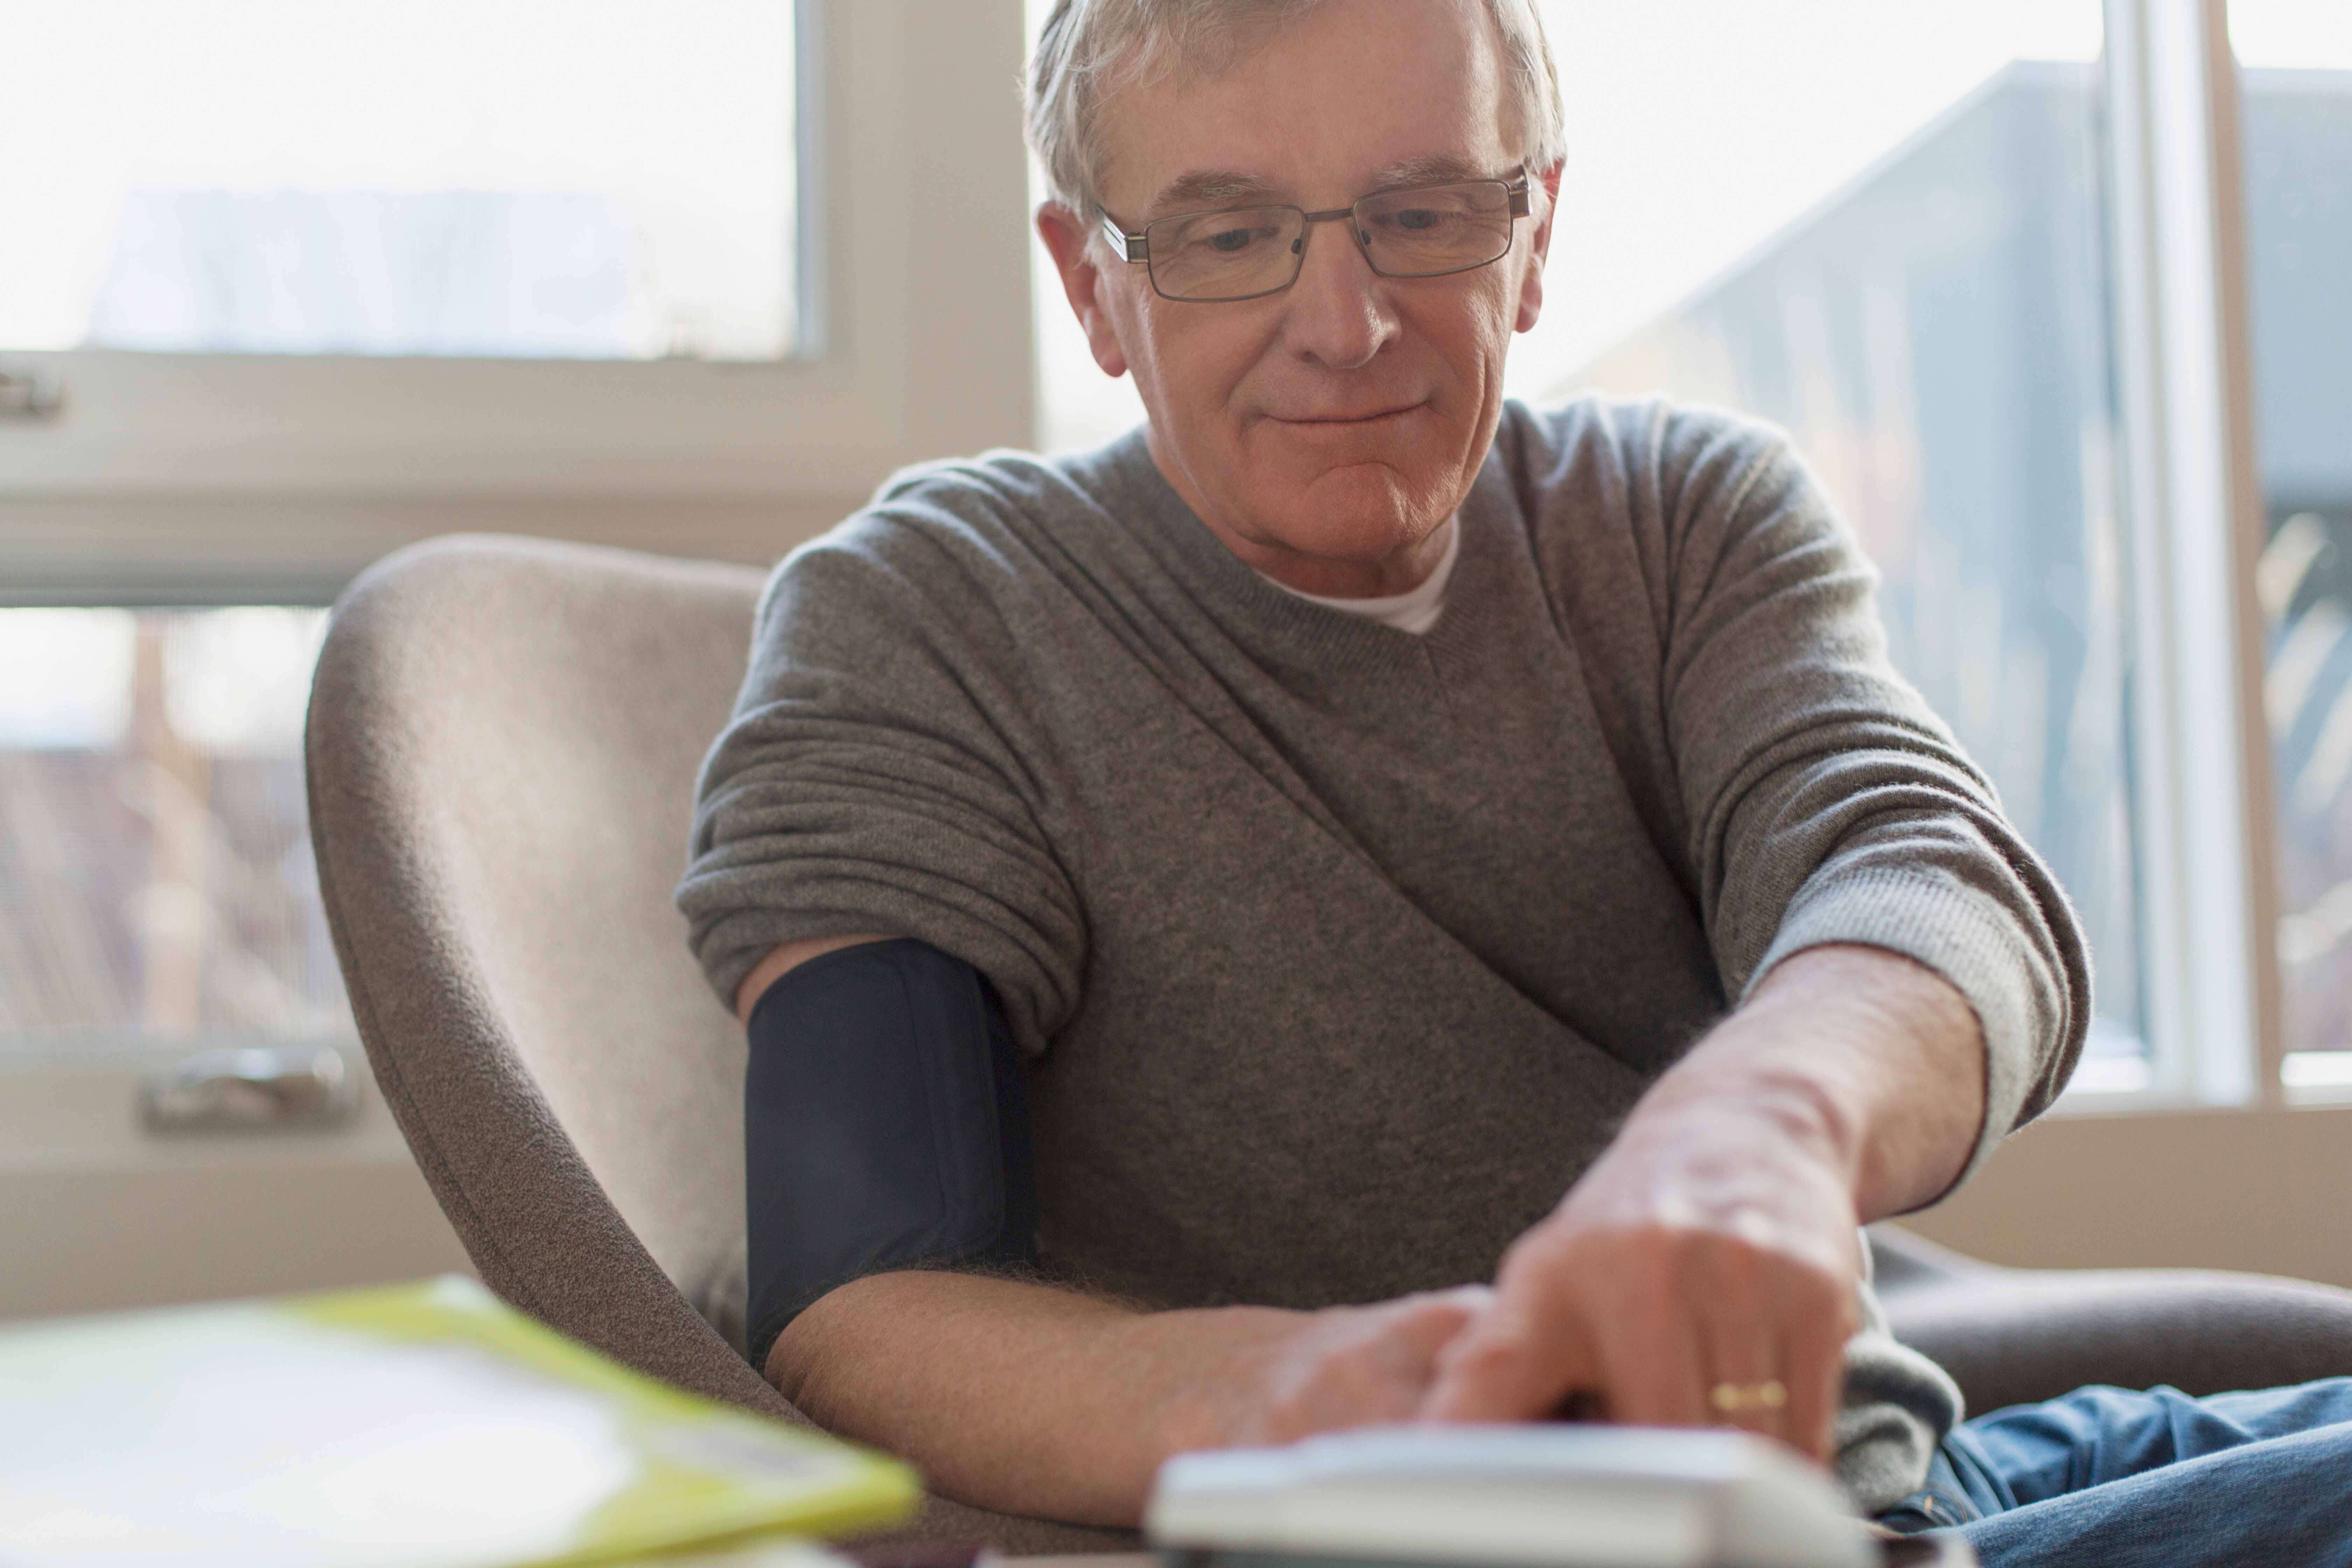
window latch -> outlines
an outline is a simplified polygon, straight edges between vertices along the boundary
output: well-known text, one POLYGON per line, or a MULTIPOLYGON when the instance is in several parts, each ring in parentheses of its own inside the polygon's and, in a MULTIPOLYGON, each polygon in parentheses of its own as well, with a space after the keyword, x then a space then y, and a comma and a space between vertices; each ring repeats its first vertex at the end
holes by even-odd
POLYGON ((325 1045, 241 1047, 198 1052, 146 1076, 139 1096, 142 1120, 151 1132, 317 1128, 339 1124, 349 1118, 357 1106, 358 1086, 342 1053, 325 1045))
POLYGON ((35 420, 54 417, 63 407, 63 382, 57 373, 47 366, 20 362, 0 362, 0 419, 35 420))

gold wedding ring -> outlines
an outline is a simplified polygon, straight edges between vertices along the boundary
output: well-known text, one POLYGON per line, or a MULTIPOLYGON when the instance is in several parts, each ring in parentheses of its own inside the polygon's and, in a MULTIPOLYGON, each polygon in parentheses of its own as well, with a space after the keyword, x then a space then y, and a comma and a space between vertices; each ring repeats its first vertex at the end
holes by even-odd
POLYGON ((1777 1379, 1753 1384, 1719 1383, 1710 1389, 1708 1398, 1713 1409, 1722 1415, 1734 1415, 1759 1411, 1781 1409, 1787 1402, 1787 1391, 1783 1384, 1777 1379))

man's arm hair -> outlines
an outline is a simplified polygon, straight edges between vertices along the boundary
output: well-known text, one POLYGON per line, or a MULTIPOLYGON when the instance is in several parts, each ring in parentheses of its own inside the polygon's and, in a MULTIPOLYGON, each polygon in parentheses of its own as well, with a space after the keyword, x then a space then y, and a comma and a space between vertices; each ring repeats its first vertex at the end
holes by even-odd
POLYGON ((1716 1096, 1767 1111, 1817 1144, 1845 1178, 1860 1219, 1866 1224, 1932 1204, 1958 1180, 1975 1147, 1984 1113, 1986 1066, 1981 1028, 1965 996, 1942 976, 1904 954, 1874 947, 1839 945, 1808 949, 1782 961, 1762 977, 1741 1007, 1663 1078, 1636 1109, 1634 1118, 1668 1113, 1716 1096))
POLYGON ((771 1383, 824 1427, 908 1458, 939 1493, 1003 1511, 1099 1525, 1137 1525, 1160 1462, 1177 1452, 1239 1444, 1280 1445, 1325 1429, 1410 1420, 1427 1393, 1440 1354, 1486 1305, 1483 1286, 1311 1312, 1244 1306, 1154 1311, 1074 1289, 957 1272, 923 1271, 870 1275, 835 1290, 797 1317, 778 1340, 765 1369, 771 1383))
POLYGON ((776 1340, 764 1369, 770 1383, 821 1426, 910 1459, 936 1491, 985 1507, 1079 1523, 1133 1527, 1160 1461, 1170 1453, 1215 1441, 1202 1391, 1222 1368, 1290 1328, 1296 1313, 1244 1309, 1152 1313, 1076 1289, 958 1271, 924 1270, 870 1275, 833 1290, 794 1319, 776 1340))

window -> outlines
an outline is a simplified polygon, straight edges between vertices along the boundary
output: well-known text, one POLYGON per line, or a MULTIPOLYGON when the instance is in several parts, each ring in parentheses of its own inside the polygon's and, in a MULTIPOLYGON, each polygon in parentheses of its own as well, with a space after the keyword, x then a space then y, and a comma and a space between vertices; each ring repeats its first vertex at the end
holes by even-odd
POLYGON ((793 348, 795 303, 794 18, 791 0, 601 0, 601 4, 420 0, 396 7, 292 0, 226 0, 200 6, 93 0, 12 16, 11 49, 50 68, 22 76, 0 114, 0 247, 11 258, 11 287, 0 299, 0 350, 115 349, 150 352, 773 360, 793 348))
POLYGON ((2345 287, 2352 247, 2352 11, 2285 0, 2237 0, 2231 7, 2231 38, 2239 61, 2258 466, 2265 540, 2256 574, 2267 656, 2262 696, 2271 740, 2281 904, 2277 944, 2284 1003, 2284 1086, 2294 1099, 2352 1100, 2352 295, 2345 287))
POLYGON ((415 536, 484 526, 764 563, 849 510, 898 464, 1029 437, 1026 231, 1015 77, 1023 44, 1008 6, 929 7, 815 0, 434 0, 393 9, 345 0, 98 1, 10 15, 18 89, 0 102, 0 371, 54 379, 60 407, 0 400, 0 802, 13 818, 0 860, 0 1038, 339 1033, 341 1008, 308 871, 298 737, 322 606, 366 563, 415 536))
POLYGON ((0 1050, 17 1055, 131 1054, 209 1042, 338 1042, 351 1031, 320 908, 304 813, 300 737, 310 677, 326 616, 315 609, 234 607, 177 612, 50 608, 0 610, 0 1050))

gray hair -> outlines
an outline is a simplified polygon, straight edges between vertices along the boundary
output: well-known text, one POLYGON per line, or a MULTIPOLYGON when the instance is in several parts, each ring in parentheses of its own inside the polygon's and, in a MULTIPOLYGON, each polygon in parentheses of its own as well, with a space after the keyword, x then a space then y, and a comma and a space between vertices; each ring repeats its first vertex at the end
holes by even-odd
MULTIPOLYGON (((1101 148, 1097 110, 1106 99, 1164 64, 1216 71, 1243 52, 1244 29, 1262 34, 1314 10, 1323 0, 1058 0, 1039 37, 1027 83, 1027 138, 1044 170, 1050 196, 1088 220, 1097 216, 1101 148)), ((1512 153, 1533 174, 1555 166, 1564 153, 1564 118, 1556 68, 1531 0, 1480 0, 1501 44, 1506 109, 1519 144, 1512 153)))

